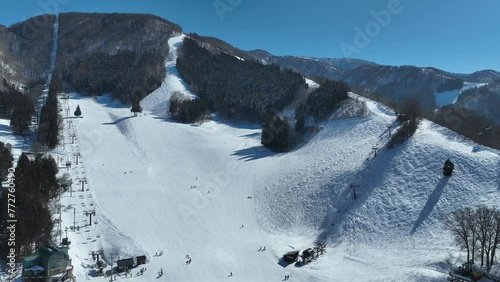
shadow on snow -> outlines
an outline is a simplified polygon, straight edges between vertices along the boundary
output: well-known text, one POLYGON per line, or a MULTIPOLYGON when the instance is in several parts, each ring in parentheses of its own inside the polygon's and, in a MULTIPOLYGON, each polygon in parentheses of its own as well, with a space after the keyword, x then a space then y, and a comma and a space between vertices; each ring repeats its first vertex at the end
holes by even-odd
POLYGON ((272 151, 262 146, 253 146, 255 147, 241 149, 236 151, 231 155, 236 156, 240 156, 239 160, 243 160, 248 161, 255 160, 279 154, 279 153, 272 152, 272 151))
POLYGON ((113 121, 114 122, 110 122, 102 123, 104 125, 115 125, 123 121, 134 117, 132 116, 125 116, 127 117, 123 117, 113 121))
POLYGON ((429 196, 429 197, 413 227, 410 234, 413 235, 424 221, 425 221, 432 211, 435 206, 438 202, 441 196, 444 189, 448 183, 449 179, 449 177, 442 176, 442 177, 439 181, 434 190, 429 196))

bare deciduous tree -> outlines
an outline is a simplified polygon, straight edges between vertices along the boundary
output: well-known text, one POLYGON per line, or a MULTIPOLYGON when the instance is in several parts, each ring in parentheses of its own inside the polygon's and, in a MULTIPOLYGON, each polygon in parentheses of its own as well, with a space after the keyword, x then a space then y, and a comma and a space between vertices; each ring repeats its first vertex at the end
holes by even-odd
POLYGON ((470 261, 471 245, 470 243, 473 236, 473 232, 470 224, 469 223, 469 216, 472 212, 470 208, 455 210, 449 217, 445 219, 444 224, 447 229, 452 232, 453 235, 457 244, 462 247, 466 249, 467 253, 467 261, 470 261))
POLYGON ((485 266, 488 272, 494 263, 495 254, 500 242, 500 211, 492 207, 481 205, 474 210, 468 207, 456 210, 451 213, 449 217, 444 220, 445 228, 451 231, 457 244, 467 251, 467 262, 476 259, 476 248, 479 247, 481 266, 485 266))

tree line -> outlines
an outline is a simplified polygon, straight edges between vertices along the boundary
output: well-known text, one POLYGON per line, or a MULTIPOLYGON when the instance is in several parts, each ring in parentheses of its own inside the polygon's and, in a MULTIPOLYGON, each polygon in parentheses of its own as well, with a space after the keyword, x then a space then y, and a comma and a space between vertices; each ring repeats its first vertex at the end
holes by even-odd
MULTIPOLYGON (((201 98, 188 102, 175 99, 170 106, 170 111, 173 118, 187 120, 195 118, 188 118, 192 113, 194 117, 205 112, 203 108, 205 106, 212 111, 217 112, 226 118, 239 119, 250 121, 259 121, 262 125, 262 135, 261 144, 274 150, 282 152, 288 149, 290 141, 289 121, 279 114, 284 108, 292 103, 297 93, 304 92, 307 88, 304 78, 300 74, 288 69, 281 69, 276 65, 264 65, 258 62, 237 58, 215 48, 209 48, 208 43, 200 42, 195 35, 185 38, 177 60, 177 67, 180 75, 190 85, 191 91, 201 98)), ((305 120, 308 115, 313 115, 317 122, 328 116, 343 100, 347 99, 349 88, 345 83, 325 80, 320 87, 312 91, 304 102, 297 107, 296 115, 297 119, 296 130, 301 131, 305 125, 305 120)))
MULTIPOLYGON (((17 220, 16 227, 16 250, 18 263, 25 256, 37 251, 41 247, 52 242, 52 232, 54 224, 49 206, 50 201, 56 198, 61 192, 61 187, 56 176, 58 169, 55 160, 50 156, 45 156, 39 155, 31 157, 24 153, 20 157, 16 166, 14 183, 16 191, 15 215, 17 220)), ((2 242, 7 242, 7 190, 4 189, 1 194, 0 209, 0 237, 2 242)), ((9 247, 3 243, 0 246, 0 254, 3 258, 7 255, 9 247)))
POLYGON ((306 112, 313 115, 316 121, 321 120, 325 118, 335 110, 340 104, 344 100, 348 99, 348 93, 349 89, 348 85, 342 82, 328 80, 323 83, 311 93, 308 97, 306 101, 306 112))
POLYGON ((181 93, 177 91, 172 94, 170 102, 169 109, 170 117, 175 120, 179 121, 183 123, 192 123, 202 119, 206 116, 207 110, 201 99, 197 98, 187 98, 181 93))
POLYGON ((63 79, 68 82, 77 92, 94 96, 106 93, 111 93, 113 98, 127 104, 138 102, 143 98, 158 88, 161 84, 166 74, 164 63, 166 55, 148 52, 142 54, 128 50, 124 50, 112 55, 101 52, 94 52, 87 58, 79 59, 68 67, 63 72, 63 79))
POLYGON ((40 115, 40 119, 38 127, 37 136, 37 141, 41 144, 50 148, 55 148, 59 142, 59 133, 61 129, 62 125, 62 120, 59 114, 58 93, 62 92, 63 88, 62 79, 59 73, 55 72, 51 81, 48 92, 46 100, 41 110, 40 115))
MULTIPOLYGON (((323 120, 329 116, 332 112, 338 108, 342 101, 348 99, 348 94, 349 88, 345 83, 341 82, 327 80, 317 88, 312 91, 304 102, 298 104, 295 109, 295 131, 299 133, 303 133, 305 126, 305 121, 308 116, 313 116, 317 122, 323 120)), ((291 143, 291 137, 290 122, 286 117, 282 116, 279 112, 267 111, 264 115, 262 126, 261 144, 275 151, 282 152, 287 151, 291 143)))
POLYGON ((280 111, 293 100, 295 94, 301 88, 306 88, 305 80, 300 74, 288 69, 282 70, 277 65, 263 65, 257 62, 242 60, 222 52, 211 52, 204 48, 194 39, 186 37, 179 51, 179 56, 177 60, 177 67, 180 75, 190 85, 191 91, 201 98, 209 109, 220 114, 224 117, 263 122, 264 115, 269 109, 280 111))
POLYGON ((13 159, 12 155, 11 154, 11 145, 9 144, 5 144, 2 142, 0 142, 0 181, 5 181, 8 173, 8 169, 12 167, 13 159))
POLYGON ((467 110, 457 105, 453 104, 440 108, 434 116, 430 116, 429 119, 442 126, 450 129, 466 137, 479 144, 500 150, 500 130, 500 125, 496 124, 474 112, 467 110))
POLYGON ((25 134, 28 132, 34 112, 34 103, 31 96, 23 93, 13 85, 8 84, 4 78, 2 82, 5 90, 0 92, 0 118, 9 119, 12 130, 14 134, 25 134))
POLYGON ((496 250, 498 249, 500 241, 500 211, 493 207, 489 207, 482 205, 475 208, 466 207, 461 209, 456 210, 449 215, 444 221, 445 228, 452 233, 456 244, 461 248, 465 249, 467 253, 467 262, 479 259, 481 266, 486 266, 486 270, 490 270, 492 265, 497 262, 495 260, 496 250))
POLYGON ((422 118, 422 111, 419 103, 415 100, 407 100, 400 108, 397 114, 397 120, 400 126, 397 129, 395 133, 391 134, 390 139, 388 144, 388 148, 392 148, 402 143, 406 140, 410 138, 415 133, 422 118))

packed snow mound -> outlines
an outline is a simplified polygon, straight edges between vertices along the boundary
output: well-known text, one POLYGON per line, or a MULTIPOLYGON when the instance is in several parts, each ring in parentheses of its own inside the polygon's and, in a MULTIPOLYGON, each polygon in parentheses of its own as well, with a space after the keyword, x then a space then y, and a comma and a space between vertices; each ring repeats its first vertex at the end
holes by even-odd
POLYGON ((149 111, 158 116, 164 116, 168 115, 169 100, 174 92, 179 92, 190 99, 197 97, 191 93, 187 84, 181 79, 176 66, 177 55, 178 48, 182 45, 183 39, 187 36, 183 34, 178 36, 170 38, 168 42, 170 51, 165 63, 167 74, 161 86, 143 99, 140 104, 144 110, 149 111))

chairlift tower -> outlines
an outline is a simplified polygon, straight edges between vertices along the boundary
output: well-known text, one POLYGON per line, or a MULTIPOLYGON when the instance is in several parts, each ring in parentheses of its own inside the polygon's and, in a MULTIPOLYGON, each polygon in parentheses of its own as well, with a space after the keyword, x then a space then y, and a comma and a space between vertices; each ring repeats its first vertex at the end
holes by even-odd
POLYGON ((350 187, 353 191, 352 198, 353 200, 357 199, 356 190, 357 187, 358 189, 358 185, 352 184, 350 184, 350 187))
POLYGON ((85 211, 85 215, 88 216, 89 216, 89 222, 90 224, 88 225, 92 226, 92 215, 96 216, 95 215, 95 210, 90 210, 92 211, 85 211))
POLYGON ((76 158, 76 165, 80 164, 79 163, 79 157, 81 157, 80 152, 79 154, 78 152, 74 154, 76 158))
POLYGON ((82 190, 80 191, 84 192, 84 184, 87 184, 87 179, 85 178, 82 179, 78 182, 80 182, 82 186, 82 190))
POLYGON ((377 145, 374 145, 372 148, 374 155, 374 157, 377 157, 377 153, 378 147, 377 145))

